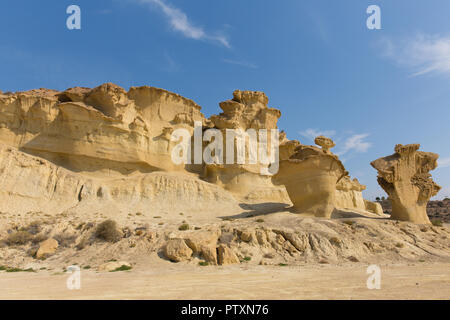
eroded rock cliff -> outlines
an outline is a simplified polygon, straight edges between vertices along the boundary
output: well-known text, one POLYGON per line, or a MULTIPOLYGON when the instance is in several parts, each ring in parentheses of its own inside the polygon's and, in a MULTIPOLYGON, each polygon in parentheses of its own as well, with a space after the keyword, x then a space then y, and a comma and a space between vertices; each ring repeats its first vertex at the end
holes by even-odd
MULTIPOLYGON (((127 211, 131 205, 136 210, 152 210, 156 212, 180 209, 205 212, 211 208, 227 208, 226 212, 232 214, 240 212, 239 202, 295 204, 301 211, 311 207, 305 199, 309 197, 327 199, 330 207, 377 211, 361 197, 362 186, 347 179, 345 169, 337 157, 329 151, 335 144, 327 137, 318 137, 315 142, 323 148, 305 146, 295 140, 288 140, 284 132, 278 133, 277 122, 281 114, 279 110, 268 107, 268 99, 264 92, 235 90, 232 99, 219 103, 223 112, 206 119, 195 102, 172 92, 148 86, 132 87, 128 91, 114 84, 107 83, 94 88, 74 87, 61 92, 55 90, 41 89, 12 93, 0 93, 0 152, 1 196, 0 211, 24 213, 36 211, 55 212, 94 210, 127 211), (186 129, 191 136, 198 125, 203 132, 207 129, 216 130, 223 134, 224 151, 221 163, 174 163, 172 153, 176 141, 172 141, 172 133, 178 129, 186 129), (297 179, 300 172, 308 172, 307 176, 274 186, 271 175, 276 169, 277 158, 281 159, 281 171, 290 170, 297 179), (243 145, 239 145, 237 136, 231 144, 226 138, 230 131, 244 133, 243 145), (328 186, 323 190, 307 188, 308 183, 328 186), (285 186, 292 191, 288 197, 285 186), (264 152, 267 162, 261 162, 264 152), (257 147, 252 149, 251 138, 257 147), (232 153, 231 162, 227 157, 232 153)), ((207 147, 207 141, 203 141, 202 151, 207 147)), ((329 217, 328 209, 320 215, 329 217)))

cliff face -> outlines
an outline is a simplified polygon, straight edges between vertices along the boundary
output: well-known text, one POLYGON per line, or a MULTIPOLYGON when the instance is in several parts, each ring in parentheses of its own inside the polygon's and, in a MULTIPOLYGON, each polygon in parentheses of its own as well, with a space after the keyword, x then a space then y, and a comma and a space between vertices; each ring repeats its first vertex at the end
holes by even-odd
MULTIPOLYGON (((367 210, 368 206, 364 204, 359 183, 345 179, 336 184, 346 172, 341 162, 329 150, 335 143, 324 137, 318 137, 315 142, 323 148, 302 145, 299 141, 287 140, 285 132, 272 136, 270 129, 276 129, 281 112, 268 106, 268 98, 263 92, 235 90, 232 99, 219 103, 223 112, 206 119, 195 102, 172 92, 148 86, 132 87, 127 91, 116 85, 107 83, 92 89, 77 87, 61 91, 42 89, 14 93, 0 94, 0 196, 2 200, 0 210, 23 212, 36 211, 63 211, 73 207, 111 208, 126 207, 131 204, 163 209, 178 207, 191 210, 202 210, 222 204, 237 211, 239 201, 256 202, 291 203, 284 185, 274 185, 269 170, 270 164, 251 163, 248 136, 244 143, 244 162, 237 161, 237 143, 229 147, 226 140, 228 128, 243 131, 255 130, 257 143, 261 144, 260 129, 267 129, 267 151, 284 162, 294 156, 308 156, 312 151, 320 155, 320 164, 327 159, 336 164, 338 173, 329 186, 333 207, 367 210), (222 133, 224 138, 223 163, 175 164, 171 157, 175 142, 171 140, 171 134, 178 129, 185 129, 193 135, 195 124, 202 124, 202 130, 213 129, 222 133), (234 150, 233 163, 226 163, 227 153, 234 150), (280 144, 279 153, 275 154, 272 148, 276 140, 280 144)), ((322 179, 327 164, 316 168, 318 180, 322 179)), ((293 188, 303 188, 304 184, 297 181, 293 188)), ((315 159, 302 163, 316 165, 315 159)), ((204 140, 201 152, 205 151, 207 144, 204 140)))
POLYGON ((127 92, 120 87, 112 84, 105 84, 93 89, 83 88, 72 88, 62 92, 42 89, 8 95, 0 95, 0 141, 31 154, 40 156, 70 170, 98 175, 128 175, 134 172, 150 172, 158 170, 184 170, 174 165, 170 159, 169 141, 162 133, 164 127, 177 128, 181 127, 192 128, 194 121, 206 122, 199 106, 190 100, 164 90, 150 87, 133 87, 127 92))
POLYGON ((235 90, 232 99, 219 103, 223 112, 218 115, 210 116, 212 126, 220 131, 224 138, 224 146, 223 163, 205 164, 204 176, 207 181, 217 184, 239 196, 249 199, 263 199, 282 202, 290 202, 283 187, 274 186, 268 173, 270 164, 261 163, 259 154, 261 150, 274 159, 278 156, 272 146, 275 146, 272 139, 279 139, 278 135, 273 135, 271 129, 277 129, 277 123, 281 113, 278 109, 268 107, 268 99, 264 92, 235 90), (227 139, 229 134, 235 134, 235 132, 242 132, 242 161, 238 160, 239 149, 238 144, 238 138, 227 139), (255 133, 254 137, 255 154, 258 161, 252 163, 250 154, 251 150, 251 131, 255 133), (260 129, 266 129, 267 146, 264 150, 260 129), (232 163, 227 163, 228 152, 233 152, 232 163))

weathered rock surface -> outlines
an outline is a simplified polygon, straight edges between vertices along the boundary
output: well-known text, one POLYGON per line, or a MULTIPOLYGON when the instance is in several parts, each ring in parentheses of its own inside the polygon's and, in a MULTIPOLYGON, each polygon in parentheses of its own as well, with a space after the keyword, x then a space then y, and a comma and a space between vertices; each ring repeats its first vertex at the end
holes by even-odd
POLYGON ((223 265, 236 264, 240 263, 239 259, 233 251, 233 250, 228 247, 225 245, 221 244, 217 249, 218 253, 218 261, 219 265, 223 265))
POLYGON ((220 229, 214 229, 216 230, 204 231, 193 231, 183 237, 187 246, 193 251, 193 254, 199 255, 205 259, 204 260, 213 265, 217 265, 217 252, 216 248, 219 236, 220 236, 220 229))
POLYGON ((12 147, 0 144, 0 212, 14 212, 18 214, 40 211, 56 214, 63 212, 70 208, 79 213, 92 209, 97 210, 130 210, 130 203, 137 210, 145 211, 149 209, 162 211, 171 210, 210 210, 219 206, 238 207, 234 198, 220 187, 203 181, 194 176, 176 173, 156 172, 132 176, 125 178, 113 177, 106 179, 99 177, 92 177, 60 167, 49 161, 20 151, 12 147))
MULTIPOLYGON (((129 210, 160 214, 181 210, 205 214, 212 211, 218 216, 220 211, 231 214, 241 212, 241 203, 291 203, 284 184, 274 185, 270 175, 273 164, 251 163, 249 141, 244 142, 244 162, 238 162, 238 143, 224 146, 223 163, 175 164, 171 158, 175 142, 171 140, 171 134, 178 129, 185 129, 192 134, 196 123, 202 123, 202 129, 217 129, 227 136, 227 129, 255 130, 257 145, 262 143, 259 129, 267 129, 268 158, 278 157, 285 162, 284 167, 291 165, 297 167, 296 160, 288 159, 295 154, 309 157, 310 152, 321 154, 313 160, 300 161, 304 167, 313 166, 322 187, 331 170, 340 170, 339 160, 329 150, 335 144, 327 137, 318 137, 316 141, 322 148, 303 146, 300 142, 287 139, 285 133, 272 137, 269 130, 277 128, 277 121, 281 114, 279 110, 268 107, 268 99, 264 92, 235 90, 232 99, 220 103, 223 112, 206 120, 196 102, 165 90, 147 86, 133 87, 128 90, 107 82, 93 89, 77 87, 62 91, 40 89, 0 95, 0 211, 22 214, 42 211, 56 215, 69 211, 77 216, 88 211, 113 212, 127 216, 129 210), (337 165, 334 169, 322 172, 328 161, 337 165), (276 139, 280 142, 279 155, 271 149, 275 143, 276 139), (233 163, 227 163, 226 158, 234 150, 233 163)), ((342 183, 336 186, 338 192, 325 191, 325 198, 336 197, 337 207, 364 210, 362 195, 357 186, 341 188, 342 183)), ((310 204, 298 210, 311 209, 310 204)), ((310 194, 325 190, 305 191, 310 194)), ((313 175, 302 179, 315 179, 313 175)), ((323 194, 317 194, 313 197, 321 198, 323 194)))
MULTIPOLYGON (((213 127, 221 131, 224 138, 224 151, 220 163, 205 164, 204 175, 206 180, 249 200, 259 199, 281 201, 288 201, 284 188, 273 185, 269 173, 270 166, 269 161, 265 164, 255 160, 261 158, 257 155, 263 147, 260 129, 267 129, 267 143, 266 154, 273 158, 279 156, 271 149, 274 145, 271 141, 271 129, 277 129, 277 122, 282 113, 278 109, 267 107, 269 100, 263 92, 253 91, 244 91, 236 90, 233 94, 233 99, 225 101, 219 104, 223 112, 218 115, 214 115, 210 117, 213 127), (255 162, 253 162, 250 154, 251 150, 251 141, 254 141, 255 162), (238 133, 229 129, 239 130, 241 136, 234 136, 233 140, 228 140, 226 136, 233 135, 238 133), (232 145, 227 145, 228 141, 232 141, 232 145), (233 160, 228 162, 228 157, 233 160)), ((277 134, 274 139, 279 139, 277 134)))
MULTIPOLYGON (((296 211, 310 213, 318 217, 323 217, 330 218, 333 211, 336 207, 336 186, 338 182, 348 174, 339 158, 330 152, 328 148, 333 144, 328 142, 325 149, 312 146, 307 146, 301 145, 296 148, 294 153, 286 160, 280 161, 280 170, 275 176, 275 181, 285 185, 290 198, 296 211)), ((323 136, 319 141, 325 140, 323 136)))
POLYGON ((164 249, 164 253, 167 258, 174 262, 179 262, 184 261, 190 259, 193 253, 193 251, 188 247, 183 239, 169 239, 164 249))
POLYGON ((205 118, 200 111, 200 107, 191 100, 161 89, 146 86, 142 87, 132 87, 128 92, 116 85, 108 83, 93 89, 83 88, 72 88, 62 92, 50 90, 35 90, 8 95, 0 95, 0 141, 8 145, 49 160, 58 165, 74 171, 103 176, 125 176, 135 173, 146 173, 158 170, 185 170, 184 166, 174 165, 170 157, 170 143, 161 134, 165 127, 175 128, 182 127, 191 128, 194 120, 205 122, 205 118))
POLYGON ((378 203, 369 201, 363 198, 362 191, 366 189, 366 186, 360 184, 358 180, 355 177, 352 181, 348 175, 339 181, 336 186, 336 208, 355 210, 362 210, 372 212, 379 215, 383 214, 382 206, 378 203))
POLYGON ((375 160, 371 164, 378 172, 378 182, 388 195, 392 203, 392 211, 391 218, 398 220, 409 221, 421 224, 428 224, 430 223, 426 210, 427 204, 431 197, 435 196, 441 188, 432 180, 429 171, 434 170, 437 166, 437 160, 439 156, 435 153, 418 151, 421 145, 415 144, 403 145, 397 144, 393 155, 375 160))

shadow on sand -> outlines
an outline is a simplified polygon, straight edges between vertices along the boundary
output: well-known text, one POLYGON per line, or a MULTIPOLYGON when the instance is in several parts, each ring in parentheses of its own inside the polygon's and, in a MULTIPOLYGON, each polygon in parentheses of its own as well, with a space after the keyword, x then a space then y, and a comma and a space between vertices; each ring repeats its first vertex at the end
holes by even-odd
POLYGON ((218 218, 225 219, 242 219, 265 215, 285 211, 289 211, 290 205, 285 203, 267 202, 269 203, 250 204, 244 203, 240 203, 239 205, 243 210, 248 210, 236 215, 230 216, 222 216, 218 218))

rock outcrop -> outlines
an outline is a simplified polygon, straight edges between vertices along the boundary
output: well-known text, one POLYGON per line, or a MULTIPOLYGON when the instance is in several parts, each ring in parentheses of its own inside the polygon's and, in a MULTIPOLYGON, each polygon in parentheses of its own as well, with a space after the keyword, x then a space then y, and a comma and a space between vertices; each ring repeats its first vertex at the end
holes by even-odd
POLYGON ((354 178, 353 181, 348 175, 339 181, 336 186, 336 208, 355 210, 362 210, 371 212, 379 215, 383 215, 383 209, 379 203, 369 201, 363 198, 362 191, 366 189, 366 186, 359 183, 358 179, 354 178))
MULTIPOLYGON (((333 185, 345 172, 342 163, 330 150, 335 144, 327 137, 317 137, 316 142, 323 149, 303 145, 295 140, 288 140, 284 132, 278 133, 277 122, 281 114, 279 110, 268 107, 268 99, 264 92, 235 90, 232 99, 220 103, 223 112, 206 119, 195 102, 172 92, 147 86, 133 87, 127 91, 116 85, 107 83, 94 88, 75 87, 62 91, 40 89, 21 92, 0 94, 0 211, 17 213, 50 212, 55 215, 70 210, 74 215, 87 210, 122 212, 130 210, 161 212, 184 210, 195 212, 210 212, 213 208, 217 217, 221 209, 231 214, 240 212, 242 203, 291 203, 285 187, 289 188, 298 210, 312 209, 301 197, 321 199, 323 195, 331 203, 337 202, 337 206, 364 209, 362 195, 355 182, 353 187, 337 185, 338 192, 321 189, 329 183, 333 185), (175 163, 171 156, 177 145, 172 134, 179 129, 185 129, 191 135, 199 129, 204 133, 208 128, 223 133, 223 145, 222 163, 175 163), (277 158, 284 162, 283 168, 294 167, 296 178, 313 185, 317 182, 321 187, 300 189, 292 185, 291 177, 284 183, 274 185, 271 175, 277 170, 277 158), (227 141, 230 131, 244 133, 243 144, 239 144, 239 136, 227 141)), ((329 216, 329 209, 317 215, 329 216)), ((202 153, 209 145, 203 140, 202 153)), ((203 255, 215 255, 206 249, 203 255)))
POLYGON ((279 140, 278 133, 272 137, 272 129, 277 129, 277 122, 282 113, 277 109, 267 107, 268 99, 264 92, 235 90, 233 94, 233 99, 219 103, 223 113, 209 117, 213 127, 221 131, 224 138, 224 151, 222 163, 205 164, 204 176, 207 181, 217 184, 239 196, 249 199, 262 198, 266 200, 288 201, 284 189, 273 185, 270 176, 270 163, 262 163, 261 158, 262 152, 266 152, 268 159, 273 159, 272 163, 278 155, 278 150, 271 138, 279 140), (243 135, 230 138, 229 135, 234 135, 239 132, 243 135), (267 138, 267 148, 262 141, 263 138, 267 138), (252 159, 251 151, 255 152, 252 159), (227 161, 228 156, 231 161, 227 161), (238 147, 240 143, 242 148, 238 147))
POLYGON ((329 149, 333 144, 330 138, 320 137, 315 142, 324 142, 322 148, 302 145, 298 146, 295 151, 288 159, 280 161, 280 170, 275 176, 275 180, 285 186, 293 205, 293 209, 298 212, 313 214, 318 217, 330 218, 333 211, 336 207, 336 186, 338 182, 348 174, 344 166, 337 156, 331 153, 329 149))
POLYGON ((430 170, 434 170, 437 166, 438 155, 434 153, 418 151, 421 145, 415 144, 403 145, 399 144, 395 146, 395 154, 375 160, 371 164, 378 172, 378 182, 388 195, 392 203, 392 211, 391 218, 398 220, 408 221, 420 224, 428 224, 430 223, 426 210, 427 204, 430 198, 436 195, 441 188, 431 178, 430 170))
POLYGON ((231 194, 219 187, 201 180, 195 176, 173 172, 154 172, 126 177, 113 177, 106 179, 100 176, 92 176, 66 169, 42 158, 22 152, 12 147, 0 144, 0 212, 11 212, 19 214, 25 214, 31 212, 48 212, 56 215, 69 209, 76 213, 82 214, 87 211, 97 210, 101 211, 106 210, 118 213, 123 212, 127 214, 130 210, 159 212, 187 210, 194 212, 205 211, 209 212, 220 207, 226 210, 234 207, 239 208, 231 194))
POLYGON ((190 259, 193 253, 193 251, 188 247, 183 239, 170 239, 164 248, 164 253, 167 258, 174 262, 179 262, 184 261, 190 259))
POLYGON ((239 264, 240 263, 239 259, 233 251, 232 249, 227 246, 223 244, 222 244, 217 248, 218 254, 218 261, 219 265, 239 264))
POLYGON ((108 83, 93 89, 83 88, 72 88, 62 92, 41 89, 7 95, 0 95, 0 141, 8 145, 49 160, 58 165, 74 171, 92 175, 111 176, 127 176, 134 173, 145 173, 161 170, 172 171, 190 169, 175 165, 171 160, 171 144, 163 134, 165 128, 185 128, 193 130, 193 121, 206 121, 197 104, 191 100, 161 89, 146 86, 130 88, 128 92, 116 85, 108 83))

